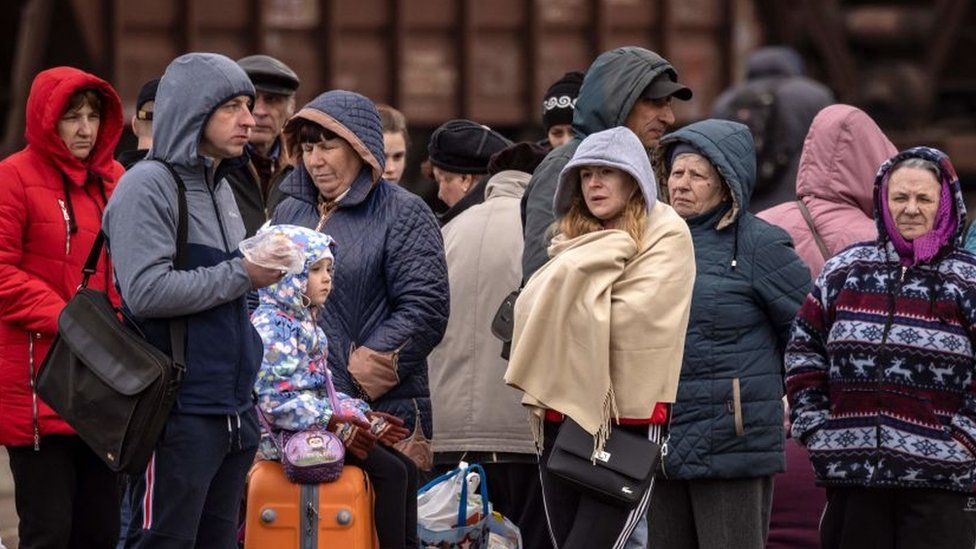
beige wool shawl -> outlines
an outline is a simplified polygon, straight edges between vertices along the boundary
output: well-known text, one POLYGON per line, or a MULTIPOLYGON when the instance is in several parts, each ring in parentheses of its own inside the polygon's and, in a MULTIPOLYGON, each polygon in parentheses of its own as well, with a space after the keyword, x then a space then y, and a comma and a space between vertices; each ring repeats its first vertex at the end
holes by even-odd
POLYGON ((542 447, 541 424, 546 408, 560 412, 571 418, 595 438, 595 450, 602 450, 611 428, 611 419, 650 417, 656 402, 675 402, 695 274, 693 244, 686 223, 668 206, 659 202, 652 208, 641 247, 625 231, 603 230, 570 239, 557 235, 548 251, 552 259, 538 270, 526 285, 516 303, 512 351, 505 382, 525 392, 521 403, 530 409, 530 420, 538 448, 542 447))

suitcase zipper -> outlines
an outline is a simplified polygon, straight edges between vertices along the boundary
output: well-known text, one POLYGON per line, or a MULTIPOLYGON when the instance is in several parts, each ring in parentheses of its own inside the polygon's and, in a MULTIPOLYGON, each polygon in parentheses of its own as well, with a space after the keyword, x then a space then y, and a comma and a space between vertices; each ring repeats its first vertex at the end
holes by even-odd
MULTIPOLYGON (((29 347, 29 380, 32 396, 32 416, 33 438, 33 447, 35 451, 40 451, 39 417, 36 387, 35 365, 34 358, 34 334, 28 331, 29 347)), ((40 335, 38 332, 37 336, 39 339, 40 335)))
POLYGON ((319 488, 318 484, 302 484, 300 488, 302 513, 300 519, 301 524, 300 539, 300 549, 318 549, 318 525, 319 517, 318 513, 319 499, 319 488))

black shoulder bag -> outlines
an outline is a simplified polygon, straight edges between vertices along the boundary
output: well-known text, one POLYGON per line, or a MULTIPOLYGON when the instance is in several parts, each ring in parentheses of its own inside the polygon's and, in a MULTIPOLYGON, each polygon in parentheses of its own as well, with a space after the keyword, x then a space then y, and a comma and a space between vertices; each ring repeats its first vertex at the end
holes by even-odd
POLYGON ((635 508, 650 486, 660 461, 662 446, 644 436, 619 428, 613 428, 602 452, 594 452, 594 437, 567 416, 560 428, 546 464, 550 472, 588 492, 593 497, 612 505, 629 509, 635 508))
MULTIPOLYGON (((144 471, 170 413, 186 370, 185 351, 186 321, 183 317, 170 321, 172 358, 159 350, 134 329, 122 322, 106 293, 87 288, 88 281, 95 272, 105 239, 104 233, 99 232, 83 268, 83 279, 78 291, 61 312, 58 321, 59 331, 44 361, 36 382, 37 394, 72 427, 80 437, 114 471, 140 474, 144 471)), ((179 203, 175 268, 183 270, 186 257, 188 220, 185 185, 173 168, 166 164, 178 187, 179 203)))

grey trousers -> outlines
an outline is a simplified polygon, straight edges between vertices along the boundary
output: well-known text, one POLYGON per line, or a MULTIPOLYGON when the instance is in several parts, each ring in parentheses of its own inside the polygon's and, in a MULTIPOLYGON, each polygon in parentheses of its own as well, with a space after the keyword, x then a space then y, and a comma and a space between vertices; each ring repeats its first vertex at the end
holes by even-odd
POLYGON ((656 479, 650 506, 648 548, 653 549, 661 548, 674 549, 763 549, 768 534, 773 484, 772 476, 745 479, 679 480, 656 479))

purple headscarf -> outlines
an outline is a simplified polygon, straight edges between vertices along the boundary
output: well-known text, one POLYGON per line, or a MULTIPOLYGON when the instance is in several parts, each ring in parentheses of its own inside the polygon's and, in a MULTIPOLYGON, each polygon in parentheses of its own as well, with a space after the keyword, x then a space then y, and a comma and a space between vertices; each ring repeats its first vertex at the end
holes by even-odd
POLYGON ((943 246, 952 241, 958 228, 957 217, 948 174, 943 173, 941 179, 941 194, 935 222, 931 231, 911 241, 907 241, 899 232, 890 211, 888 204, 888 188, 890 176, 896 170, 891 170, 885 174, 881 189, 879 200, 882 212, 885 230, 899 256, 901 265, 908 266, 928 261, 935 257, 943 246))

